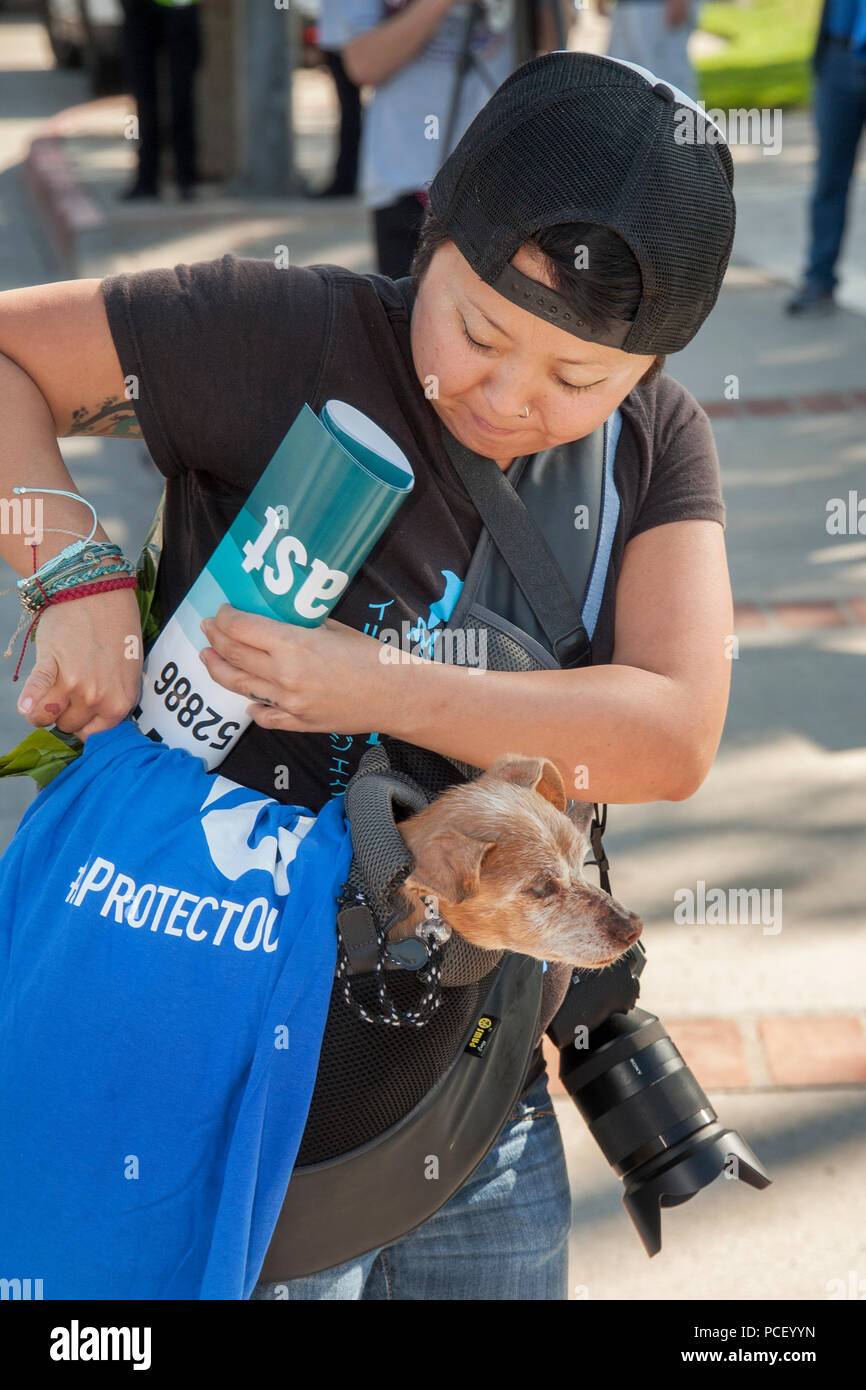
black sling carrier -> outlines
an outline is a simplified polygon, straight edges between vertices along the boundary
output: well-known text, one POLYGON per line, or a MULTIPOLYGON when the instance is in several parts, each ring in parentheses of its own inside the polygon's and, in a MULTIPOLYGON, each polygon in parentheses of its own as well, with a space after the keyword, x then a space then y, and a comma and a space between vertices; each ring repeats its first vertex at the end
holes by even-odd
MULTIPOLYGON (((478 1167, 496 1141, 524 1087, 541 1018, 542 962, 513 952, 482 952, 456 940, 446 948, 441 1007, 423 1027, 405 1029, 364 1022, 351 1013, 335 980, 312 1101, 291 1181, 258 1280, 279 1283, 332 1268, 410 1233, 441 1208, 478 1167), (481 1018, 497 1020, 484 1050, 469 1047, 481 1018)), ((513 462, 505 476, 492 459, 478 459, 443 428, 443 444, 484 525, 447 627, 484 637, 488 669, 522 671, 579 667, 591 662, 590 641, 600 609, 619 509, 612 468, 622 418, 617 410, 594 434, 513 462)), ((411 776, 432 795, 480 771, 382 735, 390 766, 411 776)), ((413 1006, 419 991, 411 972, 395 970, 388 985, 400 1009, 413 1006)), ((411 314, 411 281, 406 277, 394 282, 411 314)), ((603 864, 599 839, 593 838, 596 857, 603 864)))

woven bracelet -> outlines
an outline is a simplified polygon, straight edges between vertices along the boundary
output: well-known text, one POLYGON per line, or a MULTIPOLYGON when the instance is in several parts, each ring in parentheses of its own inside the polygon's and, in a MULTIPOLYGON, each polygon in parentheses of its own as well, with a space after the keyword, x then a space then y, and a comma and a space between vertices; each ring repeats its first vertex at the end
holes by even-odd
POLYGON ((17 681, 27 644, 31 634, 45 610, 49 606, 76 598, 113 590, 138 587, 137 577, 133 574, 93 581, 79 586, 73 589, 65 589, 49 597, 34 618, 25 635, 20 657, 13 678, 13 682, 17 681))

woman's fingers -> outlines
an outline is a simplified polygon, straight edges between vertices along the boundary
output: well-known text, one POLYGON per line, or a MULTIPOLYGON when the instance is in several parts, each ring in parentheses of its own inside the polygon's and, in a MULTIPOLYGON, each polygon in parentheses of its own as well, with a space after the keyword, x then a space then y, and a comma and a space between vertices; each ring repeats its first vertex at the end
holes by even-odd
POLYGON ((114 727, 114 724, 101 717, 89 720, 84 726, 73 731, 82 742, 86 742, 88 737, 93 733, 101 732, 109 728, 114 727))
POLYGON ((44 656, 39 656, 32 670, 27 677, 18 699, 18 709, 34 727, 42 727, 54 723, 56 716, 65 706, 67 700, 59 695, 58 669, 56 659, 48 652, 44 656))
MULTIPOLYGON (((279 704, 277 684, 263 675, 250 670, 242 669, 225 658, 213 647, 201 649, 199 657, 211 677, 219 684, 231 691, 250 697, 254 695, 275 704, 279 704)), ((274 669, 272 660, 269 668, 274 669)))
MULTIPOLYGON (((275 646, 286 633, 287 629, 293 631, 304 630, 272 618, 256 614, 246 613, 227 604, 222 604, 214 617, 203 620, 202 627, 211 627, 228 642, 234 642, 245 648, 251 648, 269 656, 275 646)), ((210 630, 206 633, 211 641, 210 630)))
POLYGON ((286 631, 288 625, 254 615, 243 614, 223 606, 216 617, 203 619, 200 625, 212 649, 230 666, 264 678, 273 678, 279 653, 291 636, 286 631), (266 639, 268 643, 267 648, 262 644, 266 639))

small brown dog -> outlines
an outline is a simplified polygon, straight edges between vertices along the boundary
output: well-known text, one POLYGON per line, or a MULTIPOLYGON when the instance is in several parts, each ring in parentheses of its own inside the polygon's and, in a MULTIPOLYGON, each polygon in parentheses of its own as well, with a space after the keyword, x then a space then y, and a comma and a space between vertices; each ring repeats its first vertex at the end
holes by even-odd
POLYGON ((422 811, 398 823, 398 830, 414 857, 414 867, 401 888, 408 915, 389 930, 388 940, 396 941, 412 935, 425 916, 424 896, 434 895, 441 918, 466 941, 489 950, 506 949, 548 961, 598 968, 614 962, 641 934, 642 920, 583 877, 593 805, 579 802, 568 815, 563 777, 548 758, 509 754, 498 759, 474 781, 449 788, 422 811))

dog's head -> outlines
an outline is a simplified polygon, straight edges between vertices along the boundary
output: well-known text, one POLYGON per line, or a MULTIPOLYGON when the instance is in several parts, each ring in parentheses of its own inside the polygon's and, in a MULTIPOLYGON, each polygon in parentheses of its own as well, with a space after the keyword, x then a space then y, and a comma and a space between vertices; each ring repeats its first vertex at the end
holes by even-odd
POLYGON ((403 885, 404 893, 416 899, 432 894, 438 901, 439 914, 468 942, 489 949, 507 949, 550 961, 591 968, 611 964, 641 934, 642 920, 583 877, 593 811, 590 803, 577 803, 568 814, 563 778, 549 758, 509 754, 498 759, 474 781, 450 788, 420 813, 400 823, 398 828, 414 857, 414 867, 403 885))

